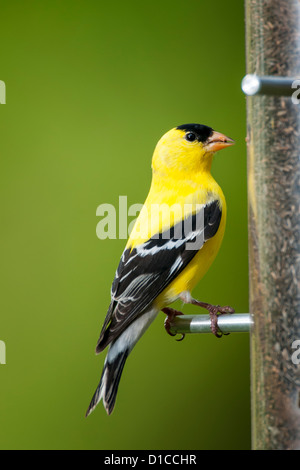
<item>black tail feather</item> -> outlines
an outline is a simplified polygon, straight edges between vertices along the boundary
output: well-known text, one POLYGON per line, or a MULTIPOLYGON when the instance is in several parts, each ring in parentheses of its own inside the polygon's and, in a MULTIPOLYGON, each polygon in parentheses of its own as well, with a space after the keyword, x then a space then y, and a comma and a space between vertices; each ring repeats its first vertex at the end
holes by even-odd
POLYGON ((110 415, 114 408, 119 384, 121 376, 129 352, 130 351, 126 350, 121 352, 111 361, 107 358, 105 362, 101 377, 100 382, 94 394, 87 411, 85 416, 88 416, 94 409, 102 398, 103 400, 103 404, 106 410, 108 415, 110 415))

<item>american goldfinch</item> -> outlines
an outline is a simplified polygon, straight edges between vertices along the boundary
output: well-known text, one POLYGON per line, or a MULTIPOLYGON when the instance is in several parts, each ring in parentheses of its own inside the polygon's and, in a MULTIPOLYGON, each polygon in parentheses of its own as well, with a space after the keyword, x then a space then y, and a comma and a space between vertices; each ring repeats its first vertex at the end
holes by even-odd
POLYGON ((152 181, 149 193, 128 240, 115 275, 111 290, 111 300, 96 348, 96 353, 101 353, 108 345, 108 352, 105 360, 101 379, 87 411, 86 416, 90 414, 101 399, 108 414, 113 411, 120 379, 124 365, 129 354, 137 342, 161 310, 167 314, 166 329, 169 330, 169 320, 175 315, 180 313, 167 306, 178 299, 205 308, 210 312, 212 321, 212 332, 218 336, 217 313, 234 313, 233 308, 215 306, 192 299, 191 291, 206 272, 216 256, 222 242, 226 220, 226 204, 222 190, 211 175, 211 168, 214 152, 234 144, 233 140, 207 126, 198 124, 185 124, 170 130, 159 141, 154 152, 152 162, 152 181))

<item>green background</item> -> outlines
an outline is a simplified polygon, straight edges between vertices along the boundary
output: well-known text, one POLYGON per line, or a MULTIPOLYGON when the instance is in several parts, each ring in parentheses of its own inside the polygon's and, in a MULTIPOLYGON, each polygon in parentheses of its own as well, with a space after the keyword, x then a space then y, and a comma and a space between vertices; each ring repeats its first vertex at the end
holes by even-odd
MULTIPOLYGON (((246 157, 245 99, 239 86, 245 72, 243 4, 235 0, 207 2, 203 0, 117 1, 52 1, 1 1, 0 35, 1 55, 0 79, 6 81, 7 103, 0 108, 1 196, 1 296, 0 339, 6 342, 7 365, 0 365, 0 447, 12 449, 245 449, 250 448, 249 334, 232 334, 219 340, 212 335, 190 335, 178 343, 164 332, 162 313, 136 347, 126 363, 114 413, 108 418, 101 404, 87 420, 84 415, 100 376, 104 355, 94 356, 94 349, 110 299, 110 286, 126 240, 99 240, 96 236, 96 208, 103 203, 118 204, 119 195, 128 195, 128 205, 145 201, 151 178, 151 155, 158 139, 169 129, 183 123, 196 122, 209 125, 235 139, 237 145, 216 155, 212 172, 224 190, 228 205, 228 224, 222 248, 210 271, 194 291, 195 297, 208 302, 234 306, 237 312, 248 312, 246 157)), ((185 313, 205 313, 187 305, 185 313)))

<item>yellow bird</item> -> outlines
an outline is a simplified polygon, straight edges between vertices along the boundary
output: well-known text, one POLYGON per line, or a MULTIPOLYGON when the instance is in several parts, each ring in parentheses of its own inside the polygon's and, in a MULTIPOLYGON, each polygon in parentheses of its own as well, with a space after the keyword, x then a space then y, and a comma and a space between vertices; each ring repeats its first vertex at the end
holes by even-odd
POLYGON ((109 346, 100 382, 90 403, 86 416, 90 414, 101 399, 108 414, 113 411, 120 379, 126 359, 137 342, 161 310, 167 315, 165 325, 169 334, 170 319, 181 313, 167 306, 178 299, 207 309, 211 316, 211 330, 218 337, 217 314, 235 312, 231 307, 214 306, 192 298, 191 291, 206 272, 212 263, 220 247, 224 234, 226 219, 226 203, 222 190, 211 175, 211 168, 214 152, 234 144, 233 140, 207 126, 198 124, 179 125, 165 134, 159 141, 155 149, 152 161, 152 181, 149 193, 132 231, 118 266, 111 290, 111 302, 96 347, 97 354, 109 346))

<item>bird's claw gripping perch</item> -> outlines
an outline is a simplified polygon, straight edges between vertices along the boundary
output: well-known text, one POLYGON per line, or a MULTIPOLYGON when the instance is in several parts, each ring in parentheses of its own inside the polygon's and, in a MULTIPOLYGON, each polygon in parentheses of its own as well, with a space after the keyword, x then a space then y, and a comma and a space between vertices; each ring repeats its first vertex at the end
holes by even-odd
POLYGON ((227 313, 235 313, 230 311, 229 312, 223 311, 225 312, 218 310, 218 307, 220 306, 212 306, 213 308, 208 310, 210 315, 211 321, 211 330, 214 335, 218 338, 220 338, 224 335, 228 335, 231 333, 223 333, 221 329, 219 328, 218 323, 218 315, 223 315, 227 313), (220 330, 220 334, 219 332, 220 330))
POLYGON ((235 313, 235 311, 232 307, 228 306, 220 307, 222 306, 217 305, 213 305, 195 300, 196 299, 192 299, 192 304, 202 307, 208 310, 210 316, 211 322, 211 330, 214 335, 218 338, 222 337, 224 335, 228 335, 231 333, 223 333, 220 329, 218 325, 218 316, 220 316, 226 314, 231 314, 235 313))
MULTIPOLYGON (((183 313, 174 309, 168 307, 162 309, 162 312, 166 314, 167 316, 165 320, 164 325, 165 328, 167 333, 171 336, 176 336, 176 334, 171 332, 170 330, 171 326, 171 322, 173 321, 176 316, 183 315, 183 313)), ((181 337, 175 341, 181 341, 184 339, 185 335, 186 334, 182 334, 181 337)))
MULTIPOLYGON (((201 302, 195 299, 191 299, 190 303, 194 305, 199 306, 208 310, 210 316, 211 322, 211 330, 214 335, 218 338, 220 338, 224 335, 228 335, 231 333, 223 333, 218 325, 218 316, 226 314, 232 314, 236 312, 232 307, 228 306, 222 307, 218 305, 213 305, 203 302, 201 302)), ((174 309, 168 307, 161 310, 167 315, 164 324, 165 328, 167 332, 170 336, 176 336, 176 334, 171 332, 171 324, 176 316, 183 315, 183 313, 174 309)), ((182 341, 186 334, 182 334, 181 338, 177 339, 177 341, 182 341)))

